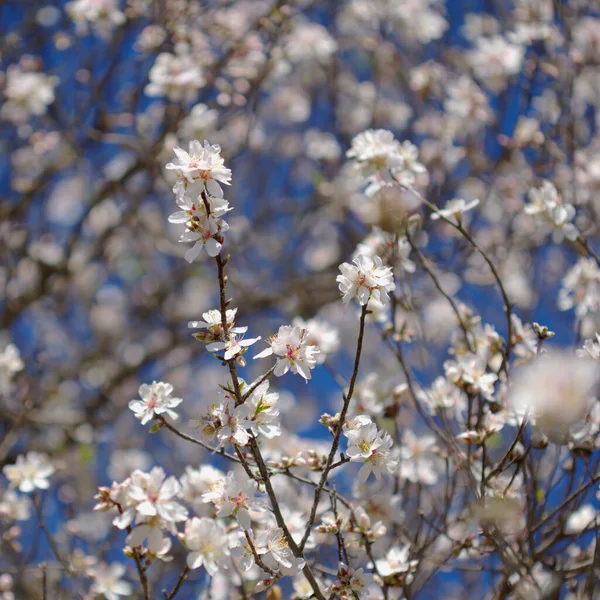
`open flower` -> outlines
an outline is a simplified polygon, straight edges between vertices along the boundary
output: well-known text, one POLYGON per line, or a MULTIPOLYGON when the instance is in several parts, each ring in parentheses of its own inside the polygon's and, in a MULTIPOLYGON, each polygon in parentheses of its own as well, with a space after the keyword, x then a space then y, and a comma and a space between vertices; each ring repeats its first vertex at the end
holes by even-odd
POLYGON ((115 562, 110 565, 102 564, 95 566, 89 570, 89 575, 93 578, 93 583, 90 589, 91 594, 101 595, 108 600, 119 600, 119 596, 131 596, 133 589, 130 583, 126 582, 122 578, 126 571, 125 565, 115 562))
POLYGON ((204 146, 197 140, 190 141, 188 152, 178 147, 174 148, 177 160, 166 165, 167 169, 179 171, 185 179, 191 182, 201 182, 208 193, 213 196, 219 198, 223 198, 223 192, 220 184, 230 185, 231 179, 231 170, 224 166, 224 160, 220 155, 221 149, 219 145, 210 145, 205 139, 204 146))
POLYGON ((310 370, 316 366, 316 357, 319 352, 317 347, 308 343, 308 335, 307 330, 297 326, 281 326, 276 334, 269 339, 270 347, 257 355, 253 358, 263 358, 273 354, 279 357, 274 372, 275 376, 282 376, 290 370, 294 373, 301 375, 305 380, 309 380, 311 376, 310 370))
POLYGON ((241 336, 234 333, 230 333, 226 341, 218 341, 207 345, 207 350, 211 352, 225 351, 223 357, 226 360, 230 360, 234 358, 238 355, 244 353, 246 348, 254 344, 262 338, 259 336, 255 338, 244 338, 241 336))
POLYGON ((133 400, 129 402, 129 408, 134 412, 136 417, 142 421, 140 422, 144 425, 157 415, 166 414, 174 420, 178 419, 177 413, 171 409, 179 405, 183 400, 179 398, 171 398, 170 395, 173 390, 173 386, 167 383, 159 382, 153 382, 152 385, 143 384, 138 390, 142 400, 133 400))
POLYGON ((194 517, 186 523, 184 533, 178 535, 189 551, 187 559, 187 566, 191 569, 196 569, 204 566, 209 575, 214 576, 224 564, 229 553, 227 535, 225 530, 221 524, 205 517, 194 517))
POLYGON ((4 474, 10 482, 11 487, 17 487, 21 492, 28 493, 38 489, 49 489, 49 477, 53 474, 55 470, 46 454, 35 452, 30 452, 25 455, 18 456, 14 465, 6 465, 3 470, 4 474))
POLYGON ((395 287, 392 269, 383 265, 381 258, 377 256, 372 258, 364 255, 359 255, 352 260, 354 264, 344 263, 340 265, 341 274, 337 276, 336 280, 339 284, 339 288, 343 296, 343 303, 347 304, 356 297, 359 304, 365 306, 372 297, 385 306, 389 301, 388 292, 393 291, 395 287))

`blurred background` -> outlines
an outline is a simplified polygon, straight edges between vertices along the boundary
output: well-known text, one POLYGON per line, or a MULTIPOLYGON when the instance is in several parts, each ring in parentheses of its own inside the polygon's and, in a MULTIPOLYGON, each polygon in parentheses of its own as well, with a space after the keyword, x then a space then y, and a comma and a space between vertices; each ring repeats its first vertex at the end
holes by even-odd
MULTIPOLYGON (((577 347, 598 330, 600 277, 597 264, 600 173, 597 108, 600 97, 600 20, 594 3, 517 0, 354 0, 325 2, 310 0, 71 0, 3 0, 0 11, 0 463, 9 464, 28 449, 47 452, 58 466, 54 489, 44 496, 44 509, 60 542, 83 552, 100 545, 106 559, 121 556, 105 515, 91 512, 96 487, 159 463, 172 473, 217 459, 165 434, 149 435, 126 406, 143 382, 170 381, 181 398, 182 428, 199 416, 225 378, 224 370, 192 336, 187 324, 218 304, 218 289, 213 261, 199 259, 190 265, 182 258, 187 246, 178 242, 181 226, 168 224, 167 216, 175 211, 173 171, 164 170, 176 145, 186 149, 192 139, 218 144, 234 178, 225 193, 232 207, 225 249, 230 256, 228 294, 250 336, 269 336, 296 317, 322 319, 339 332, 339 351, 315 370, 310 386, 291 375, 273 382, 281 393, 282 421, 289 433, 281 453, 326 442, 318 416, 338 410, 341 380, 350 375, 358 321, 355 308, 343 308, 335 279, 340 266, 375 227, 392 234, 405 230, 408 216, 416 217, 413 241, 422 257, 408 246, 396 272, 399 295, 395 324, 407 338, 407 359, 423 386, 440 374, 457 323, 450 306, 420 262, 424 259, 445 292, 505 338, 507 331, 504 303, 488 265, 474 247, 442 221, 426 219, 430 212, 413 193, 396 185, 369 196, 346 154, 354 137, 368 128, 391 130, 399 141, 412 141, 426 170, 416 176, 415 189, 437 207, 456 197, 480 203, 461 220, 499 272, 519 324, 537 321, 556 332, 555 343, 577 347), (528 192, 550 179, 574 213, 569 220, 580 234, 571 239, 527 214, 528 192)), ((407 401, 397 390, 405 381, 394 356, 382 351, 380 328, 387 326, 385 316, 367 334, 360 384, 383 405, 407 401)), ((4 545, 23 544, 32 563, 50 554, 34 520, 23 524, 19 543, 4 528, 4 545)), ((250 382, 264 370, 264 362, 250 360, 240 375, 250 382)), ((37 597, 22 579, 19 598, 37 597)), ((401 411, 400 422, 411 424, 413 414, 401 411)))

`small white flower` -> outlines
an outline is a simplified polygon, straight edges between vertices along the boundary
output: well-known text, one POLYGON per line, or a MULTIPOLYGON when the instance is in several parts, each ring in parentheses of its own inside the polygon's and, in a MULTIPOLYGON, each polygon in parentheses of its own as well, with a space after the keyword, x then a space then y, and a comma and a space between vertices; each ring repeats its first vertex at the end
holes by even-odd
POLYGON ((170 398, 173 388, 171 384, 160 382, 153 382, 152 385, 142 384, 139 389, 141 400, 133 400, 129 402, 129 407, 144 426, 148 422, 156 415, 166 414, 173 419, 177 421, 178 417, 176 412, 172 410, 183 401, 179 398, 170 398))
POLYGON ((600 311, 600 268, 594 258, 587 258, 581 257, 578 261, 567 273, 562 282, 562 287, 559 292, 558 303, 559 308, 564 311, 574 308, 576 316, 580 319, 591 313, 595 313, 600 311))
POLYGON ((224 160, 220 155, 221 149, 219 145, 210 145, 206 140, 203 147, 198 140, 192 140, 189 145, 189 152, 175 146, 176 161, 166 165, 166 169, 175 170, 182 174, 185 179, 191 182, 201 182, 209 194, 217 198, 223 198, 223 193, 220 184, 230 185, 231 179, 231 170, 224 166, 224 160))
POLYGON ((414 569, 418 563, 418 561, 410 561, 410 546, 406 545, 402 547, 394 546, 389 549, 384 559, 380 559, 375 561, 378 573, 383 577, 389 577, 400 573, 401 574, 407 573, 414 569))
POLYGON ((364 572, 362 568, 356 570, 342 563, 339 563, 337 578, 332 585, 325 590, 327 594, 337 595, 344 593, 342 597, 351 598, 366 598, 367 591, 368 586, 373 582, 373 575, 364 572))
POLYGON ((352 462, 365 462, 358 474, 358 481, 365 482, 372 471, 379 480, 383 473, 390 473, 396 468, 397 462, 392 456, 390 452, 393 443, 391 436, 385 432, 378 431, 376 424, 370 421, 367 417, 358 416, 344 428, 344 433, 348 439, 348 447, 346 453, 352 462))
POLYGON ((544 181, 541 188, 534 188, 530 189, 529 194, 530 203, 524 207, 524 213, 535 216, 540 219, 540 223, 546 223, 553 232, 553 240, 556 244, 561 242, 566 238, 572 241, 578 240, 579 233, 572 221, 576 213, 575 208, 570 204, 563 201, 554 185, 549 181, 544 181))
MULTIPOLYGON (((221 341, 224 334, 222 324, 222 318, 220 309, 212 309, 202 314, 204 321, 192 321, 187 324, 189 328, 207 329, 206 333, 203 331, 192 334, 196 339, 207 343, 221 341)), ((226 318, 227 330, 229 333, 242 334, 247 331, 248 327, 238 327, 234 326, 235 317, 238 309, 226 309, 226 318)))
POLYGON ((411 430, 406 430, 403 436, 402 443, 399 454, 400 477, 416 483, 422 483, 426 485, 432 485, 436 483, 440 475, 438 467, 439 463, 439 459, 434 455, 433 450, 436 444, 436 440, 434 436, 416 436, 411 430))
POLYGON ((205 250, 208 256, 212 258, 216 257, 220 252, 222 248, 222 243, 216 238, 222 232, 226 231, 228 227, 226 222, 222 220, 217 221, 212 215, 208 216, 204 213, 203 216, 196 217, 188 222, 186 225, 187 230, 183 232, 178 242, 194 242, 194 246, 185 252, 185 258, 190 264, 205 250))
POLYGON ((49 489, 49 483, 48 478, 53 474, 55 470, 46 454, 35 452, 30 452, 25 455, 18 456, 14 465, 6 465, 3 470, 4 474, 10 482, 11 487, 16 487, 22 492, 29 493, 37 489, 49 489))
POLYGON ((262 338, 259 336, 255 338, 244 338, 234 333, 230 333, 228 337, 227 341, 218 341, 207 345, 207 350, 214 353, 224 350, 225 351, 223 357, 226 361, 234 358, 239 355, 244 353, 246 348, 254 344, 262 338))
POLYGON ((261 556, 265 565, 273 570, 277 570, 281 567, 290 568, 293 566, 294 556, 287 542, 282 529, 277 528, 275 529, 267 529, 261 532, 256 538, 257 553, 261 556))
POLYGON ((206 81, 199 61, 185 51, 181 51, 176 54, 165 52, 159 53, 149 73, 149 82, 144 91, 149 97, 162 97, 167 96, 172 102, 192 102, 196 97, 199 89, 205 85, 206 81))
POLYGON ((320 352, 315 356, 317 364, 323 364, 328 356, 337 352, 339 345, 339 331, 326 322, 320 319, 310 319, 306 321, 296 316, 292 321, 292 326, 306 330, 307 334, 307 343, 318 348, 320 352))
POLYGON ((256 511, 263 512, 264 509, 261 502, 254 497, 257 489, 257 482, 241 474, 236 474, 229 472, 227 476, 220 486, 216 486, 210 491, 204 494, 203 498, 205 502, 212 502, 217 507, 217 516, 224 518, 230 516, 234 516, 241 527, 245 530, 251 529, 251 518, 250 511, 256 511))
POLYGON ((597 513, 596 509, 590 504, 585 504, 573 513, 571 513, 565 524, 565 532, 569 534, 578 534, 582 532, 587 528, 595 524, 597 513))
POLYGON ((589 357, 595 359, 600 359, 600 334, 596 333, 596 339, 595 343, 592 339, 587 339, 584 343, 583 348, 577 351, 577 355, 581 357, 589 357))
POLYGON ((469 202, 463 199, 457 198, 448 201, 443 209, 440 209, 430 215, 432 220, 437 220, 443 217, 455 223, 460 223, 462 220, 462 215, 466 212, 474 208, 480 204, 478 198, 469 202))
POLYGON ((4 92, 5 100, 0 110, 0 116, 16 124, 24 123, 32 116, 41 116, 45 114, 49 105, 56 99, 54 90, 58 82, 57 78, 41 73, 22 70, 19 65, 10 65, 6 72, 6 80, 4 92))
POLYGON ((186 522, 184 533, 178 535, 189 551, 187 559, 187 566, 191 569, 196 569, 204 566, 209 575, 215 576, 221 567, 225 566, 229 551, 226 531, 221 524, 206 517, 200 518, 194 517, 186 522))
POLYGON ((368 184, 366 191, 367 196, 372 196, 384 187, 393 185, 392 170, 401 169, 404 165, 404 160, 400 152, 400 145, 391 131, 381 129, 377 130, 368 129, 353 138, 351 148, 347 153, 347 158, 354 158, 357 162, 357 168, 368 184))
POLYGON ((121 579, 126 571, 125 565, 115 562, 109 565, 103 563, 90 569, 89 574, 94 581, 90 589, 91 594, 101 595, 108 600, 119 600, 119 596, 131 596, 133 590, 132 585, 121 579))
POLYGON ((20 355, 19 349, 13 344, 8 344, 0 354, 0 392, 8 392, 10 388, 10 384, 15 374, 24 369, 24 363, 20 355))
POLYGON ((279 423, 279 410, 275 407, 279 399, 279 394, 273 391, 269 391, 269 380, 263 382, 255 388, 245 402, 249 410, 248 418, 252 425, 252 429, 258 434, 264 435, 267 439, 271 439, 281 434, 281 429, 279 423))
POLYGON ((579 358, 567 351, 554 351, 542 355, 520 367, 513 377, 509 391, 509 403, 518 416, 526 417, 552 441, 559 444, 567 443, 571 439, 585 433, 588 426, 586 420, 592 408, 595 398, 600 390, 600 370, 596 361, 589 358, 579 358))
POLYGON ((0 499, 0 520, 8 521, 26 521, 30 515, 30 501, 28 497, 18 494, 13 489, 7 489, 0 499))
POLYGON ((225 474, 221 471, 210 465, 201 465, 199 469, 194 469, 190 466, 186 467, 184 475, 181 478, 182 492, 182 496, 187 502, 191 504, 198 516, 209 516, 212 511, 212 507, 203 501, 202 496, 216 486, 221 485, 225 478, 225 474))
POLYGON ((393 278, 393 273, 391 268, 383 265, 382 261, 377 255, 373 258, 364 255, 360 255, 353 259, 354 264, 344 263, 340 265, 341 274, 337 276, 336 280, 339 284, 339 288, 343 296, 343 303, 348 304, 355 296, 360 305, 366 305, 372 297, 385 306, 389 301, 388 293, 396 288, 393 278))
POLYGON ((130 502, 135 505, 135 509, 141 522, 145 522, 147 517, 153 517, 158 516, 168 523, 174 523, 185 520, 187 516, 187 510, 175 499, 180 495, 181 486, 175 477, 166 478, 164 470, 159 467, 155 467, 147 474, 138 471, 132 478, 132 482, 127 491, 130 502))
POLYGON ((297 326, 280 326, 278 333, 271 337, 269 341, 270 347, 257 355, 253 358, 263 358, 273 354, 279 358, 274 371, 275 376, 282 376, 290 370, 300 375, 307 381, 311 378, 310 370, 316 366, 316 357, 320 350, 315 346, 309 344, 307 331, 297 326))

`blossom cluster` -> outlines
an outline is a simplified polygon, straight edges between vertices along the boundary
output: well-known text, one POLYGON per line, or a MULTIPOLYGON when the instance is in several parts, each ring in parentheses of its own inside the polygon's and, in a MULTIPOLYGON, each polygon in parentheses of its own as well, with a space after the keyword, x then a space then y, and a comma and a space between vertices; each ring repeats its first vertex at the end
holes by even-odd
POLYGON ((181 210, 174 213, 169 217, 169 222, 185 224, 185 230, 180 238, 180 242, 195 242, 185 255, 186 261, 191 262, 198 257, 204 249, 211 258, 217 256, 221 251, 223 240, 223 234, 229 227, 223 216, 232 209, 224 198, 221 184, 230 185, 232 171, 224 166, 224 159, 220 156, 221 148, 217 145, 210 145, 205 141, 204 145, 195 140, 189 143, 189 153, 178 147, 174 148, 176 159, 165 167, 176 172, 177 180, 173 189, 177 204, 181 210))

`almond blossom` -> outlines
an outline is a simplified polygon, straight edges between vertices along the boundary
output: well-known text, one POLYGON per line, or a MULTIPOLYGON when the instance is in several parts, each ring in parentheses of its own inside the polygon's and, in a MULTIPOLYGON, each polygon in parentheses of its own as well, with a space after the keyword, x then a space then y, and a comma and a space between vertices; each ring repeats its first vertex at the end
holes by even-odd
POLYGON ((372 471, 378 480, 383 473, 392 473, 396 467, 397 462, 390 452, 393 443, 390 435, 385 432, 378 431, 376 424, 365 418, 356 419, 344 428, 344 433, 348 440, 347 456, 354 462, 365 462, 358 474, 358 481, 365 482, 372 471))
POLYGON ((182 401, 182 399, 169 397, 173 391, 173 385, 162 382, 154 382, 150 385, 142 384, 139 389, 139 394, 142 400, 134 400, 130 401, 128 406, 134 413, 137 418, 141 420, 143 426, 157 415, 165 414, 174 420, 178 420, 178 414, 172 409, 178 406, 182 401))
POLYGON ((19 349, 13 344, 8 344, 0 354, 0 393, 9 391, 11 382, 15 374, 24 369, 24 363, 20 355, 19 349))
POLYGON ((32 492, 36 489, 46 490, 50 485, 49 478, 56 471, 46 454, 32 451, 24 455, 19 455, 14 465, 7 465, 3 468, 3 472, 9 481, 11 487, 17 487, 21 492, 28 493, 32 492))
POLYGON ((90 593, 102 596, 108 600, 119 600, 119 598, 125 596, 130 597, 133 591, 132 585, 122 579, 126 572, 125 564, 114 562, 109 565, 103 563, 95 566, 90 569, 89 573, 94 582, 90 589, 90 593))
POLYGON ((4 92, 5 100, 0 109, 0 116, 17 124, 24 122, 31 116, 43 116, 55 98, 55 88, 58 83, 58 78, 42 73, 24 70, 18 65, 11 65, 6 72, 6 80, 4 92))
POLYGON ((339 284, 339 288, 343 296, 343 301, 346 305, 355 297, 360 305, 366 305, 371 298, 385 305, 389 302, 388 293, 396 289, 393 279, 393 273, 390 267, 384 266, 379 256, 372 257, 360 255, 353 259, 354 264, 344 263, 340 265, 341 274, 337 276, 336 280, 339 284))
POLYGON ((259 513, 264 511, 262 502, 255 498, 255 494, 257 489, 257 483, 245 475, 229 472, 221 485, 215 487, 203 496, 204 501, 213 503, 217 509, 217 515, 221 518, 225 518, 229 516, 234 516, 240 526, 245 530, 251 529, 252 520, 250 511, 259 513))
POLYGON ((363 568, 354 569, 340 562, 338 569, 337 578, 325 591, 330 594, 336 595, 343 599, 348 600, 359 598, 367 598, 368 590, 368 586, 373 582, 373 577, 370 573, 365 573, 363 568))
POLYGON ((190 142, 188 152, 176 146, 174 150, 176 157, 175 161, 166 165, 166 169, 176 170, 189 182, 196 182, 201 183, 209 194, 217 198, 223 198, 223 192, 220 184, 230 185, 231 179, 231 170, 224 166, 224 159, 220 156, 221 148, 216 144, 211 145, 205 140, 203 146, 197 139, 190 142))
POLYGON ((218 571, 226 565, 229 554, 227 535, 225 530, 221 523, 205 517, 194 517, 186 522, 184 532, 179 534, 179 537, 189 551, 187 558, 187 566, 191 569, 197 569, 204 566, 208 574, 212 576, 216 575, 218 571))
POLYGON ((280 326, 277 334, 268 339, 269 347, 253 358, 263 358, 273 355, 278 357, 274 372, 275 376, 281 376, 288 372, 297 373, 307 381, 311 378, 310 370, 316 366, 316 357, 320 351, 317 347, 308 343, 308 332, 300 326, 280 326))
MULTIPOLYGON (((200 341, 208 343, 221 341, 224 335, 222 324, 222 317, 220 309, 212 309, 202 314, 204 321, 192 321, 188 323, 188 328, 206 329, 206 332, 202 331, 191 334, 200 341)), ((242 334, 246 332, 249 327, 240 327, 234 326, 235 317, 238 309, 226 309, 226 318, 227 332, 235 334, 242 334)))

